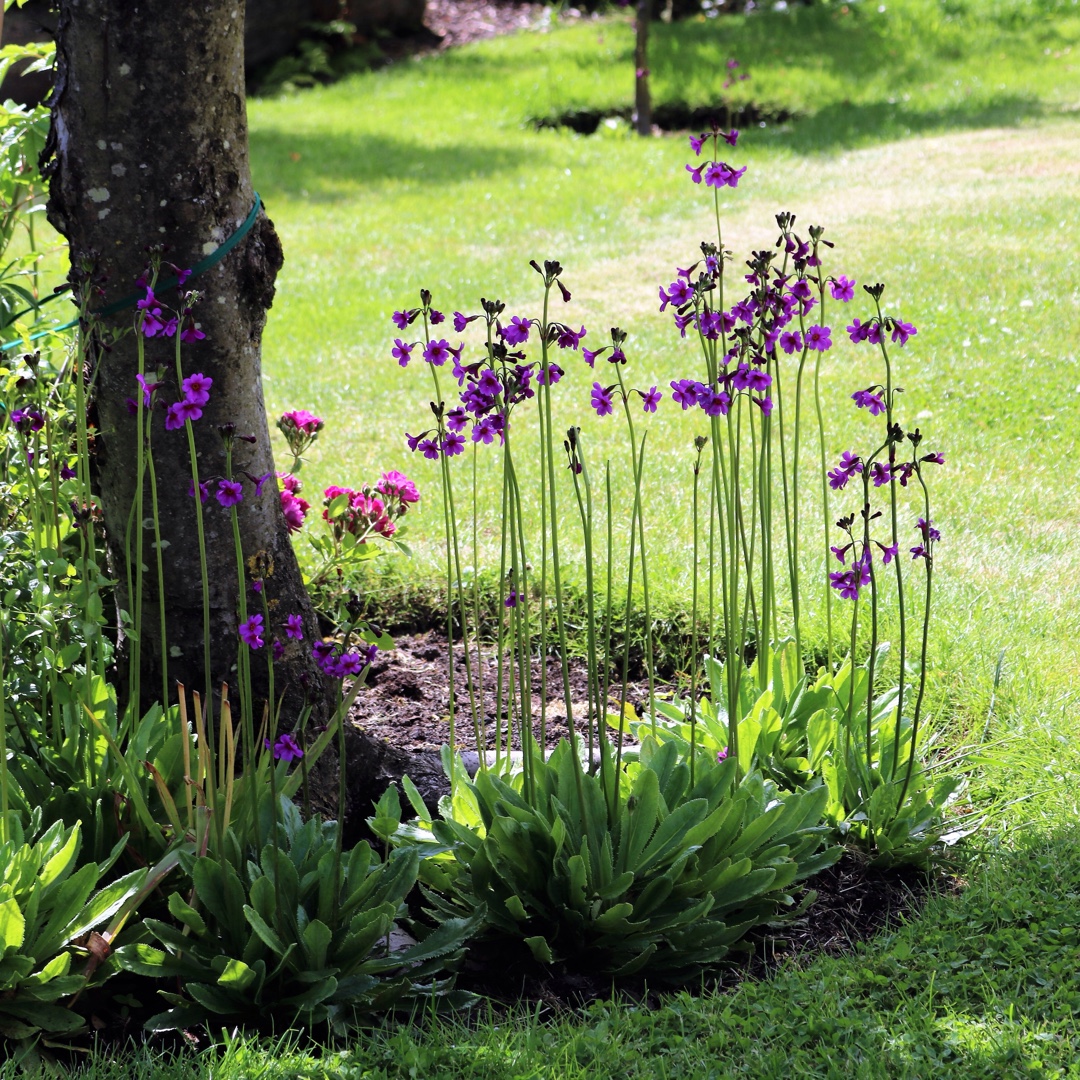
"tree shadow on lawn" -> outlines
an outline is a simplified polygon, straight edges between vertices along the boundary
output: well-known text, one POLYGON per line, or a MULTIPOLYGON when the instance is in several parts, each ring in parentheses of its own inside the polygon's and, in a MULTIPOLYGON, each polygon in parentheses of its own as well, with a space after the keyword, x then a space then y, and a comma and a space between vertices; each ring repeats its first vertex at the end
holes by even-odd
POLYGON ((256 186, 267 199, 277 194, 316 203, 331 203, 356 192, 358 187, 392 180, 444 187, 455 182, 466 182, 534 165, 538 154, 544 154, 542 146, 530 147, 528 163, 521 153, 492 144, 464 140, 448 145, 444 142, 429 147, 419 140, 399 139, 376 134, 340 135, 324 132, 299 133, 264 129, 250 133, 251 170, 256 186))
POLYGON ((1016 127, 1054 114, 1036 97, 1019 94, 1008 94, 977 104, 925 110, 910 108, 900 103, 878 102, 857 105, 838 103, 822 109, 814 115, 795 119, 783 125, 758 131, 753 134, 754 142, 783 147, 805 154, 833 152, 951 130, 974 130, 998 127, 1016 127))

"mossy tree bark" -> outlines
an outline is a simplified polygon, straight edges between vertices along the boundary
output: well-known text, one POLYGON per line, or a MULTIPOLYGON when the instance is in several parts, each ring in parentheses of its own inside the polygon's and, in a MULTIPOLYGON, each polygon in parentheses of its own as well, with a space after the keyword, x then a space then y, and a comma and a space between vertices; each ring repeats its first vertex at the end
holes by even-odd
MULTIPOLYGON (((46 166, 50 179, 49 219, 68 241, 76 291, 88 288, 77 268, 90 264, 103 289, 90 297, 91 309, 100 309, 136 291, 150 245, 166 245, 165 259, 184 269, 198 263, 239 228, 253 207, 244 94, 244 0, 137 0, 60 0, 53 129, 46 166)), ((306 700, 316 701, 316 717, 325 711, 322 680, 309 652, 318 625, 300 576, 273 479, 258 497, 249 479, 275 471, 261 383, 260 340, 283 255, 273 225, 261 211, 252 229, 222 261, 186 284, 202 295, 194 314, 206 338, 182 345, 184 375, 200 371, 214 379, 210 399, 194 429, 200 478, 214 489, 227 470, 222 425, 254 439, 233 443, 233 474, 244 483, 244 498, 238 509, 245 558, 263 552, 274 568, 264 585, 272 608, 264 648, 251 656, 257 701, 266 693, 268 652, 275 638, 287 647, 276 673, 276 693, 286 695, 280 726, 291 726, 306 700), (305 644, 287 639, 281 627, 291 613, 304 616, 305 644)), ((151 443, 159 495, 167 618, 165 641, 159 631, 159 598, 152 530, 144 532, 145 598, 142 615, 141 682, 143 700, 160 697, 164 678, 201 690, 207 684, 203 645, 203 604, 188 446, 184 430, 166 431, 161 407, 151 415, 151 443)), ((124 402, 136 396, 137 348, 134 307, 94 322, 85 375, 93 389, 94 475, 103 513, 118 607, 131 611, 124 537, 136 492, 137 427, 124 402)), ((203 507, 210 572, 211 685, 235 684, 240 588, 247 589, 249 613, 262 612, 262 600, 239 582, 229 513, 211 497, 203 507)), ((146 370, 164 372, 159 397, 165 403, 180 399, 172 338, 145 339, 146 370)), ((145 494, 144 528, 152 504, 145 494)), ((176 291, 161 297, 176 304, 176 291)))

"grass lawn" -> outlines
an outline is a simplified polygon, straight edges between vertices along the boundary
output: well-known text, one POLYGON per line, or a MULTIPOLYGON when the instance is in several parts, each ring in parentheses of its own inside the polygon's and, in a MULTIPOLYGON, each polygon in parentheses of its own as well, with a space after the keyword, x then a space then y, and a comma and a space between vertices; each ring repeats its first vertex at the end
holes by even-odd
MULTIPOLYGON (((337 1055, 238 1039, 209 1054, 92 1064, 88 1077, 457 1077, 1031 1077, 1080 1076, 1080 984, 1077 706, 1080 702, 1080 547, 1075 537, 1080 507, 1080 260, 1074 226, 1080 219, 1080 6, 1065 0, 903 0, 825 5, 655 28, 651 63, 656 101, 716 101, 728 57, 752 75, 732 92, 800 119, 746 132, 731 160, 749 168, 737 191, 723 193, 724 241, 739 257, 775 242, 774 212, 788 209, 837 244, 828 270, 886 284, 886 309, 917 324, 920 333, 896 356, 905 412, 949 462, 936 476, 934 518, 942 530, 931 660, 934 721, 949 743, 988 742, 970 799, 997 808, 990 825, 960 853, 963 891, 934 898, 919 917, 842 958, 784 962, 775 978, 726 993, 675 996, 661 1011, 599 1003, 580 1016, 532 1013, 467 1027, 437 1021, 380 1029, 337 1055)), ((399 610, 432 595, 441 567, 436 467, 407 450, 403 434, 426 426, 427 374, 392 361, 392 310, 415 305, 422 286, 448 311, 476 312, 480 295, 505 299, 508 314, 535 314, 540 290, 529 259, 559 258, 573 294, 566 321, 590 327, 589 345, 616 323, 630 332, 628 377, 641 387, 692 374, 697 357, 657 312, 657 291, 711 234, 709 200, 688 180, 685 136, 639 140, 619 125, 589 137, 529 128, 527 118, 626 104, 632 88, 632 30, 624 15, 496 40, 392 67, 293 97, 249 102, 253 175, 287 251, 263 345, 268 409, 314 409, 328 422, 303 474, 309 496, 329 483, 359 485, 391 467, 408 472, 429 495, 409 536, 416 553, 371 580, 399 610)), ((650 574, 661 615, 686 607, 691 440, 701 427, 665 402, 648 438, 650 574)), ((842 339, 823 365, 823 390, 832 456, 859 443, 866 422, 848 398, 869 380, 862 355, 842 339)), ((621 428, 588 413, 590 374, 580 364, 567 378, 556 424, 581 423, 595 450, 619 468, 626 455, 621 428)), ((484 527, 497 520, 495 472, 481 466, 479 497, 484 527)))

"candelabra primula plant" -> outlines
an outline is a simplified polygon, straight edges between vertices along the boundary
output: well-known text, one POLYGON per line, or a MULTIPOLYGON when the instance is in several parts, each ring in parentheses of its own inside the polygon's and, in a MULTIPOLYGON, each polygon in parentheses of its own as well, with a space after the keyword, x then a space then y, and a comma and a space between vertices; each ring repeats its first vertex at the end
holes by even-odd
MULTIPOLYGON (((540 960, 555 958, 558 927, 530 935, 552 912, 514 886, 506 866, 559 890, 564 878, 607 936, 640 932, 649 919, 632 897, 640 866, 608 864, 599 852, 620 853, 631 819, 643 845, 689 808, 688 792, 722 774, 717 804, 725 812, 755 784, 773 784, 778 802, 820 792, 815 822, 882 863, 925 862, 939 845, 955 776, 931 781, 922 734, 934 543, 925 470, 945 458, 899 424, 890 345, 904 347, 918 330, 882 307, 883 285, 864 286, 874 308, 847 328, 852 341, 878 347, 884 371, 856 388, 851 400, 883 423, 883 435, 864 452, 849 450, 830 468, 821 385, 823 356, 835 347, 831 307, 855 301, 857 282, 824 266, 832 245, 819 226, 797 234, 794 214, 779 214, 776 244, 752 253, 741 276, 749 290, 732 302, 732 254, 724 246, 719 214, 720 190, 737 187, 746 170, 721 160, 719 147, 735 148, 739 133, 713 129, 689 140, 701 163, 686 165, 692 182, 712 192, 717 236, 659 289, 660 312, 669 311, 681 338, 696 342, 701 369, 669 383, 671 406, 701 414, 708 433, 694 440, 694 653, 702 620, 705 650, 693 667, 689 700, 658 705, 653 694, 651 629, 644 649, 650 669, 649 717, 639 721, 626 703, 629 641, 612 642, 613 567, 610 462, 605 462, 604 499, 595 501, 584 432, 574 426, 563 440, 566 468, 557 469, 551 398, 584 378, 588 407, 601 419, 622 414, 633 485, 625 598, 628 620, 636 582, 651 626, 643 489, 647 431, 666 395, 658 386, 637 387, 628 382, 628 334, 617 326, 594 348, 585 327, 552 316, 552 302, 571 300, 559 262, 531 263, 544 282, 541 315, 508 314, 504 301, 483 299, 477 314, 454 313, 454 330, 463 336, 474 322, 484 335, 477 346, 435 335, 445 318, 423 289, 419 306, 394 312, 394 357, 403 368, 419 358, 432 377, 431 426, 405 436, 410 449, 440 463, 446 536, 448 628, 480 624, 464 592, 455 458, 494 454, 503 479, 499 577, 505 591, 494 648, 497 664, 494 754, 472 783, 448 757, 453 790, 442 821, 395 829, 399 843, 424 843, 438 858, 425 873, 438 912, 482 901, 503 933, 516 929, 540 960), (560 569, 559 500, 576 503, 585 555, 589 692, 579 733, 567 678, 568 632, 560 569), (908 487, 922 494, 911 556, 926 574, 919 656, 910 655, 901 531, 908 487), (657 746, 670 747, 688 776, 653 822, 641 826, 638 763, 656 762, 657 746), (545 766, 548 663, 532 666, 535 651, 560 660, 570 743, 545 766), (817 560, 802 554, 807 457, 816 456, 824 540, 817 560), (803 639, 803 598, 821 595, 826 619, 825 664, 815 673, 803 639), (883 689, 882 606, 899 605, 899 685, 883 689), (539 462, 539 521, 524 514, 518 458, 522 453, 539 462), (857 479, 862 501, 834 526, 829 498, 857 479), (834 633, 833 595, 851 604, 849 633, 834 633), (700 503, 709 506, 701 576, 700 503), (869 648, 860 632, 860 606, 869 608, 869 648), (698 577, 704 576, 708 615, 699 614, 698 577), (632 725, 641 748, 624 746, 624 732, 632 725), (541 835, 551 841, 553 856, 541 858, 541 835), (698 700, 699 663, 709 694, 698 700), (568 842, 574 858, 563 864, 557 854, 568 842), (520 743, 520 767, 505 751, 520 743), (448 372, 456 400, 445 397, 448 372)), ((451 722, 466 699, 479 749, 487 745, 476 669, 466 666, 466 690, 457 696, 451 664, 451 722)), ((720 901, 720 892, 702 885, 702 912, 720 901)), ((661 934, 651 941, 660 954, 675 946, 661 934)), ((577 902, 554 905, 572 923, 577 902)), ((811 862, 821 857, 816 847, 798 850, 811 862)))

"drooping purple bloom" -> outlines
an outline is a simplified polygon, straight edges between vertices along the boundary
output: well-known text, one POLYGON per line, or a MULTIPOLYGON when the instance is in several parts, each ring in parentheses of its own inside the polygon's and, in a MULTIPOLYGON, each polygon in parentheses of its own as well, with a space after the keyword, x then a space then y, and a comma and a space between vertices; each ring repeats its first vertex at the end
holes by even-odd
MULTIPOLYGON (((273 745, 273 756, 274 760, 290 763, 303 757, 303 751, 291 733, 282 733, 273 745)), ((270 747, 269 739, 264 739, 264 746, 268 751, 270 747)))
POLYGON ((894 319, 891 340, 903 347, 911 336, 915 336, 918 332, 914 325, 903 321, 894 319))
POLYGON ((445 315, 440 311, 432 309, 429 316, 431 325, 438 325, 445 321, 445 315))
POLYGON ((510 592, 504 601, 504 607, 509 608, 516 607, 518 600, 518 594, 516 590, 512 590, 510 592))
POLYGON ((887 410, 882 394, 875 394, 870 389, 856 391, 851 396, 858 408, 868 408, 872 416, 876 416, 887 410))
POLYGON ((890 465, 886 463, 878 462, 874 462, 871 467, 871 476, 875 487, 880 487, 888 483, 892 480, 892 475, 890 465))
POLYGON ((170 431, 181 429, 184 425, 184 419, 180 412, 180 407, 181 403, 177 402, 170 405, 167 410, 165 420, 165 429, 170 431))
POLYGON ((582 325, 580 331, 575 332, 567 326, 563 326, 560 331, 557 341, 558 346, 563 349, 578 349, 579 345, 581 341, 587 333, 586 328, 582 325))
MULTIPOLYGON (((204 505, 209 497, 209 483, 200 481, 199 485, 200 501, 204 505)), ((194 480, 189 480, 187 492, 188 497, 194 497, 194 480)))
POLYGON ((688 164, 685 166, 686 170, 691 174, 692 179, 695 184, 702 184, 702 173, 708 163, 703 163, 695 168, 692 164, 688 164))
POLYGON ((581 350, 583 359, 590 367, 594 366, 595 359, 602 353, 607 350, 611 346, 606 346, 596 350, 591 350, 583 346, 581 350))
POLYGON ((599 417, 611 414, 613 409, 612 397, 610 391, 601 386, 601 384, 594 382, 591 397, 591 404, 599 417))
POLYGON ((297 614, 291 614, 286 618, 285 628, 287 636, 294 640, 303 640, 303 619, 301 615, 297 614))
POLYGON ((858 317, 853 319, 853 323, 846 328, 847 332, 852 343, 856 344, 867 340, 872 324, 868 323, 862 323, 858 317))
POLYGON ((405 330, 410 323, 410 313, 403 311, 395 311, 392 316, 393 323, 401 330, 405 330))
POLYGON ((689 135, 689 141, 690 147, 694 152, 696 156, 700 156, 704 143, 708 137, 706 133, 703 133, 699 136, 689 135))
POLYGON ((405 343, 399 338, 395 338, 394 347, 392 350, 392 356, 397 359, 401 367, 405 367, 408 365, 414 345, 414 343, 405 343))
POLYGON ((537 380, 540 385, 554 385, 558 383, 562 377, 564 373, 563 369, 556 363, 550 362, 546 368, 541 368, 537 375, 537 380))
POLYGON ((656 413, 657 406, 662 397, 662 393, 658 391, 657 387, 653 386, 649 392, 641 394, 643 404, 643 408, 646 413, 656 413))

